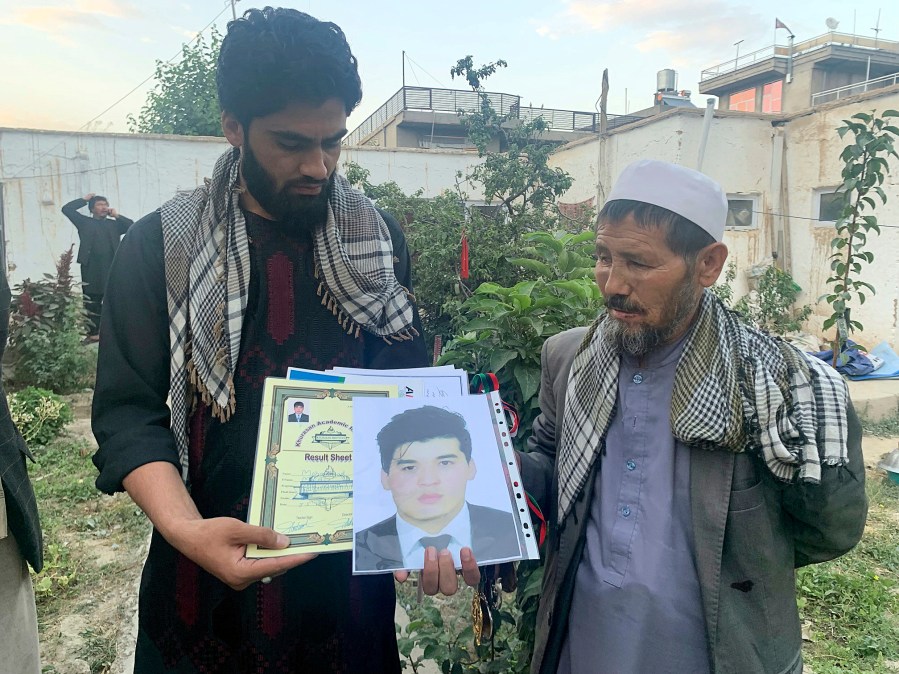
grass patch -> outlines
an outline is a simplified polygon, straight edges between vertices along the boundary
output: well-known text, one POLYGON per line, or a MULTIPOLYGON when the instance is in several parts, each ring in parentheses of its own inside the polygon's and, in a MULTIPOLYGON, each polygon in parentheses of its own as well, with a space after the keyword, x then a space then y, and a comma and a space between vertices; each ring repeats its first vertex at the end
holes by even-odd
POLYGON ((860 421, 865 435, 874 435, 880 437, 890 437, 899 436, 899 414, 891 416, 876 421, 861 415, 860 416, 860 421))
POLYGON ((845 556, 833 561, 800 569, 797 573, 797 590, 800 612, 811 640, 804 649, 805 660, 816 674, 833 674, 850 672, 886 674, 897 671, 896 662, 899 658, 899 542, 895 533, 899 527, 899 487, 880 476, 868 479, 869 515, 865 535, 857 547, 845 556))
POLYGON ((86 440, 71 437, 62 437, 35 451, 37 463, 28 465, 37 500, 44 539, 44 567, 40 574, 32 574, 42 643, 51 657, 51 662, 45 661, 44 672, 56 671, 52 658, 54 654, 61 659, 57 665, 75 657, 85 661, 93 674, 104 674, 115 660, 117 638, 121 625, 120 606, 99 610, 102 598, 123 589, 124 570, 135 565, 134 554, 128 554, 141 547, 149 531, 149 522, 127 495, 105 496, 95 489, 96 470, 90 459, 93 448, 86 440), (59 621, 68 616, 81 613, 86 616, 79 633, 59 637, 59 621), (77 653, 67 650, 77 643, 77 653))
POLYGON ((103 674, 108 671, 116 659, 116 631, 107 625, 86 629, 81 635, 84 644, 79 655, 88 663, 91 674, 103 674))

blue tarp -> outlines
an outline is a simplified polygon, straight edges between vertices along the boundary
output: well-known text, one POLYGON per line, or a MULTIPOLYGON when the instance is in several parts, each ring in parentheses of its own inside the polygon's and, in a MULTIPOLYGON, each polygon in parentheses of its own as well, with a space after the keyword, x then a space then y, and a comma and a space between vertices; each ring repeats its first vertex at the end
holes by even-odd
POLYGON ((868 374, 853 376, 849 376, 849 379, 856 381, 864 380, 883 379, 899 379, 899 356, 886 342, 882 342, 870 351, 871 356, 876 356, 883 360, 883 365, 876 370, 868 374))
MULTIPOLYGON (((842 349, 841 354, 834 368, 841 374, 852 377, 863 376, 875 371, 875 364, 870 360, 866 354, 859 350, 858 345, 851 340, 847 340, 842 349)), ((810 354, 830 365, 833 364, 834 353, 832 348, 824 351, 814 352, 810 354)))

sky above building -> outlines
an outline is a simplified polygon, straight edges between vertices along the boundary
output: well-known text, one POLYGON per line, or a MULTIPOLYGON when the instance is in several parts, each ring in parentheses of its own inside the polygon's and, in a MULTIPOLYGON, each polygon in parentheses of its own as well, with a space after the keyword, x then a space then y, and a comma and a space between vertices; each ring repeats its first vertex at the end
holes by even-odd
MULTIPOLYGON (((365 97, 347 124, 352 130, 402 86, 404 53, 406 85, 465 89, 465 82, 450 79, 450 67, 469 53, 477 64, 503 59, 509 64, 485 83, 489 90, 520 95, 525 105, 593 112, 598 104, 603 68, 609 68, 609 113, 621 114, 651 106, 658 69, 671 68, 678 72, 678 88, 691 90, 693 103, 703 107, 706 97, 697 93, 701 70, 771 45, 787 43, 788 31, 774 29, 777 17, 802 41, 830 31, 825 22, 829 17, 839 21, 838 31, 873 37, 880 10, 880 39, 896 40, 897 10, 887 2, 882 9, 862 1, 798 0, 793 2, 704 0, 501 0, 448 2, 383 0, 286 0, 282 4, 341 25, 359 62, 365 97)), ((128 131, 127 115, 138 113, 151 86, 156 61, 175 58, 184 43, 212 24, 224 33, 231 16, 231 3, 219 0, 0 0, 0 126, 64 130, 128 131)), ((239 0, 237 13, 260 4, 239 0)))

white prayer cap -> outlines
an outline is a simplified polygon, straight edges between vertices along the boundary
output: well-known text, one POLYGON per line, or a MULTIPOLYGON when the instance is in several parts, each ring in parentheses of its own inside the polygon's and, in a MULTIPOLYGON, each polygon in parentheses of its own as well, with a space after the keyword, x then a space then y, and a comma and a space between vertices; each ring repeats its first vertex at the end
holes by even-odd
POLYGON ((722 241, 727 217, 728 205, 726 194, 718 183, 700 172, 668 162, 644 159, 632 163, 623 170, 613 187, 608 200, 624 199, 644 202, 667 209, 691 221, 707 232, 718 242, 722 241))

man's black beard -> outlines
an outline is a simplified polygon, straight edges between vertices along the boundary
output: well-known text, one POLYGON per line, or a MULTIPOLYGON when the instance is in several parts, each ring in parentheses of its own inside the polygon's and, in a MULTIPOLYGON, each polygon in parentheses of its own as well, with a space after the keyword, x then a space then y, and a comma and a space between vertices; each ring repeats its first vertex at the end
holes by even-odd
MULTIPOLYGON (((629 327, 625 322, 608 315, 604 327, 604 338, 623 352, 635 357, 643 356, 671 342, 696 309, 696 291, 690 270, 671 298, 672 309, 665 326, 659 327, 643 326, 629 327)), ((629 313, 643 313, 642 308, 628 301, 626 297, 619 295, 613 295, 606 299, 606 308, 629 313)))
POLYGON ((289 181, 278 191, 275 179, 259 164, 248 142, 242 146, 242 173, 248 191, 264 210, 279 222, 289 222, 303 225, 310 229, 327 219, 327 205, 332 189, 333 175, 325 182, 302 178, 289 181), (315 196, 291 193, 290 188, 294 186, 308 186, 322 184, 322 190, 315 196))

